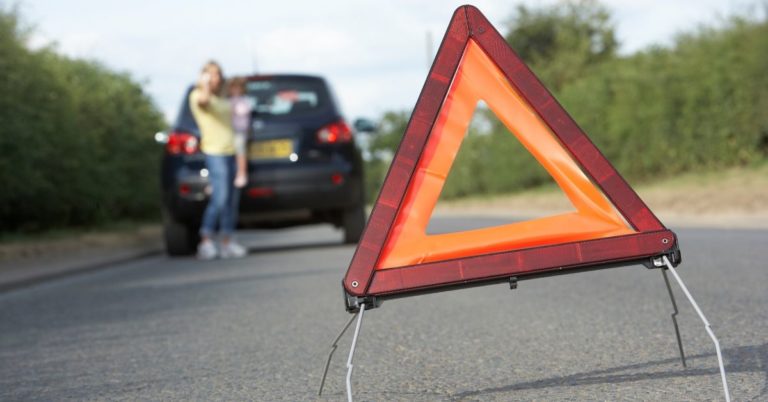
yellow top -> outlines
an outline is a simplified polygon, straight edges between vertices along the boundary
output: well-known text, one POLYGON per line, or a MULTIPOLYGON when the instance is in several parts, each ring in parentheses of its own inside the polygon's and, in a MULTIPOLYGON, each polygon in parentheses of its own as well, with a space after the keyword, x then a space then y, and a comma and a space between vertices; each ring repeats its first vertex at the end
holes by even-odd
POLYGON ((204 153, 214 155, 235 155, 234 134, 232 126, 231 107, 228 101, 212 94, 210 98, 207 107, 203 108, 198 104, 197 100, 200 95, 200 89, 194 89, 190 94, 189 98, 190 108, 200 130, 201 136, 201 141, 200 148, 204 153))

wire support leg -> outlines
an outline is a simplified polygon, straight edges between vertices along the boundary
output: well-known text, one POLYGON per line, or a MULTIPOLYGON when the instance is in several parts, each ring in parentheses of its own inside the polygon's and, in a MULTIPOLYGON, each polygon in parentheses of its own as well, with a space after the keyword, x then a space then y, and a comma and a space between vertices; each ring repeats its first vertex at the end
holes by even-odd
POLYGON ((682 280, 666 256, 662 256, 663 260, 666 265, 675 278, 688 299, 704 324, 707 332, 711 338, 715 346, 719 365, 725 399, 727 402, 731 402, 721 351, 719 342, 711 328, 710 324, 693 298, 682 280))
POLYGON ((353 402, 352 393, 351 383, 351 379, 353 371, 353 366, 352 362, 363 318, 365 309, 365 303, 360 304, 360 310, 358 314, 358 321, 357 321, 348 358, 347 365, 348 370, 346 377, 346 386, 347 396, 348 402, 353 402))
POLYGON ((318 393, 318 396, 322 396, 322 391, 323 391, 326 378, 333 355, 336 349, 337 349, 338 343, 341 338, 346 332, 351 324, 359 313, 353 315, 344 326, 335 339, 332 344, 326 361, 324 370, 318 393))
POLYGON ((669 294, 673 308, 673 312, 671 316, 674 326, 677 342, 679 349, 681 360, 683 367, 687 367, 687 365, 684 351, 680 333, 678 323, 676 317, 679 313, 675 298, 668 277, 666 273, 666 269, 662 267, 661 271, 669 294))

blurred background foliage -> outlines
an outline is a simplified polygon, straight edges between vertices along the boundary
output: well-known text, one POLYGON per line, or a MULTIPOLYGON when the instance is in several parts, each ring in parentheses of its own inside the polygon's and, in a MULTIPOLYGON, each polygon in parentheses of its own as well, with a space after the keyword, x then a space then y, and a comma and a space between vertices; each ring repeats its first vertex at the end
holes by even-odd
MULTIPOLYGON (((686 172, 708 171, 735 166, 750 166, 764 162, 768 156, 768 23, 764 20, 741 16, 728 17, 713 27, 701 27, 693 32, 679 35, 671 46, 649 48, 633 54, 621 55, 612 19, 607 9, 595 1, 569 1, 552 6, 532 7, 518 6, 506 26, 499 27, 506 40, 526 62, 613 164, 632 184, 686 172)), ((551 178, 488 109, 480 105, 441 194, 442 199, 513 192, 552 183, 551 178)), ((369 199, 374 200, 392 156, 407 125, 410 111, 386 113, 381 120, 378 133, 372 141, 368 173, 369 199)))
MULTIPOLYGON (((768 22, 748 15, 725 18, 719 24, 679 35, 671 46, 653 47, 631 54, 621 54, 612 17, 605 7, 593 0, 571 0, 548 6, 517 6, 505 26, 498 27, 507 40, 624 176, 634 183, 685 173, 764 163, 768 155, 768 22)), ((137 80, 93 62, 64 57, 53 47, 32 50, 27 44, 31 32, 14 9, 0 9, 0 215, 0 232, 35 231, 61 227, 86 227, 117 220, 140 220, 157 218, 159 208, 157 175, 159 152, 151 134, 165 127, 162 115, 137 80)), ((443 199, 512 192, 551 183, 550 177, 500 122, 481 103, 443 191, 443 199)), ((389 111, 379 118, 378 131, 371 139, 366 171, 368 199, 374 201, 409 119, 410 111, 389 111)))
POLYGON ((142 220, 159 216, 159 186, 157 180, 158 149, 151 135, 165 126, 162 116, 140 84, 126 74, 117 73, 95 62, 72 59, 58 54, 52 47, 31 51, 27 45, 30 31, 23 23, 15 10, 0 9, 0 133, 0 232, 31 231, 62 227, 85 227, 117 220, 142 220))

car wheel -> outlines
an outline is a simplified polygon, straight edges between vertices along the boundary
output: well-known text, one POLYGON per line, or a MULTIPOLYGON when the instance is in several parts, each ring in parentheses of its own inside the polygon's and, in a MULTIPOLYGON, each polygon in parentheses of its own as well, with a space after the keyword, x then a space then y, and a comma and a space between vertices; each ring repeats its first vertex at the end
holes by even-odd
POLYGON ((344 236, 344 244, 350 244, 357 243, 359 240, 365 227, 365 213, 363 204, 344 210, 342 220, 343 220, 344 236))
POLYGON ((169 219, 164 222, 164 237, 167 254, 171 256, 181 256, 193 254, 196 250, 196 247, 199 240, 199 236, 196 229, 182 223, 169 219))

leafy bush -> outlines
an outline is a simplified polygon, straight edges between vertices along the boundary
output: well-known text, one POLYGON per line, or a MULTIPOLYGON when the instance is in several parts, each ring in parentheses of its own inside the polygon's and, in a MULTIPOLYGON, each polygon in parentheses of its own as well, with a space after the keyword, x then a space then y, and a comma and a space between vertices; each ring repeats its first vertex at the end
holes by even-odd
MULTIPOLYGON (((507 28, 506 39, 539 77, 620 172, 631 181, 646 181, 679 173, 761 163, 768 155, 768 21, 734 17, 715 27, 704 28, 678 37, 674 45, 668 48, 654 47, 626 56, 619 56, 609 12, 595 1, 572 1, 536 9, 518 7, 507 28)), ((549 176, 517 142, 497 119, 490 118, 490 130, 479 132, 471 126, 440 197, 446 198, 509 192, 537 186, 550 181, 549 176)), ((391 155, 404 132, 408 113, 389 112, 382 119, 386 123, 398 117, 398 124, 384 124, 375 145, 379 156, 391 155)), ((369 163, 387 166, 388 159, 379 157, 369 163)), ((487 118, 490 112, 480 110, 476 115, 487 118)), ((370 183, 381 183, 384 177, 378 177, 370 183)), ((378 176, 385 169, 378 167, 374 171, 378 176)))
POLYGON ((151 134, 164 127, 163 118, 140 85, 125 74, 116 73, 94 62, 71 59, 58 54, 51 47, 33 51, 26 47, 27 35, 16 12, 0 10, 0 98, 0 181, 4 189, 0 192, 0 231, 37 230, 66 226, 86 226, 116 219, 143 219, 156 216, 158 194, 157 173, 158 153, 151 134))
POLYGON ((768 24, 735 18, 719 29, 703 29, 695 34, 681 36, 672 49, 654 48, 628 57, 615 59, 600 66, 592 73, 564 88, 559 94, 560 100, 620 171, 629 177, 643 180, 701 169, 710 170, 730 166, 751 164, 764 160, 768 154, 765 144, 768 137, 768 84, 768 24))

